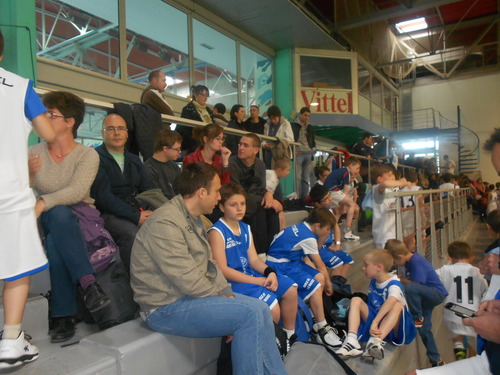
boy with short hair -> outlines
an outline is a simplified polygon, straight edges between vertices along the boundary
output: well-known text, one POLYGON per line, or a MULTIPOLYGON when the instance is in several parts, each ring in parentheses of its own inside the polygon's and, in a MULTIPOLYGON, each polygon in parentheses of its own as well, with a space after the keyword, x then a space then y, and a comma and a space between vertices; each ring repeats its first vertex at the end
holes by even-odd
POLYGON ((275 236, 268 251, 267 265, 289 277, 298 284, 298 294, 304 301, 308 300, 316 322, 312 328, 312 332, 317 341, 326 345, 333 347, 341 345, 341 341, 331 326, 327 324, 323 307, 323 289, 329 297, 334 291, 326 268, 319 254, 318 246, 324 242, 335 224, 335 218, 327 208, 313 208, 305 222, 285 228, 275 236), (317 269, 306 264, 304 259, 307 255, 317 269))
POLYGON ((234 292, 257 298, 269 306, 274 322, 278 323, 281 317, 288 340, 294 335, 297 306, 297 284, 287 277, 267 266, 257 255, 253 241, 253 237, 249 225, 242 222, 246 209, 246 193, 243 187, 234 183, 230 183, 221 187, 219 206, 224 215, 208 231, 208 236, 214 258, 225 277, 231 285, 234 292))
MULTIPOLYGON (((487 284, 479 269, 470 264, 474 258, 470 246, 466 242, 458 241, 454 241, 448 245, 447 251, 452 264, 442 266, 436 271, 444 286, 449 293, 444 302, 446 303, 451 302, 477 312, 483 294, 487 288, 487 284)), ((454 352, 456 360, 467 358, 467 352, 464 346, 464 336, 475 338, 476 334, 472 327, 463 325, 461 318, 447 308, 443 310, 444 321, 452 336, 452 340, 454 344, 454 352)))
MULTIPOLYGON (((0 341, 0 369, 11 368, 36 360, 39 356, 39 349, 30 343, 21 329, 21 325, 30 285, 30 276, 49 267, 39 236, 34 209, 35 199, 30 184, 28 168, 28 136, 33 128, 39 136, 47 141, 53 141, 56 135, 52 124, 46 116, 46 109, 34 90, 32 81, 0 68, 3 86, 0 92, 0 127, 2 134, 0 141, 0 159, 2 166, 2 177, 0 183, 0 215, 2 222, 0 229, 0 238, 2 243, 0 247, 0 280, 4 281, 3 289, 4 323, 0 341)), ((3 35, 0 30, 0 62, 3 56, 4 44, 3 35)))
POLYGON ((353 297, 351 301, 348 320, 349 332, 337 354, 343 357, 350 357, 362 354, 364 358, 379 359, 384 358, 384 347, 386 337, 395 345, 411 344, 416 335, 416 330, 411 317, 403 291, 403 287, 397 276, 389 273, 389 271, 393 265, 393 258, 387 250, 375 249, 368 252, 363 258, 363 270, 366 277, 371 279, 368 295, 368 302, 366 303, 359 297, 353 297), (359 341, 368 342, 363 353, 359 341))
MULTIPOLYGON (((282 199, 282 193, 279 179, 287 177, 290 173, 291 167, 291 163, 290 159, 285 157, 286 158, 276 159, 274 161, 274 169, 270 170, 266 170, 266 190, 272 194, 275 199, 280 200, 282 199)), ((286 227, 286 221, 284 212, 283 210, 278 213, 279 217, 280 225, 280 231, 286 227)))
POLYGON ((431 321, 433 308, 442 303, 448 294, 432 265, 418 253, 410 253, 403 242, 395 239, 390 239, 386 244, 385 248, 391 253, 394 258, 394 263, 398 266, 406 266, 406 278, 402 278, 401 282, 404 286, 407 299, 411 314, 424 344, 427 350, 427 355, 433 367, 444 364, 436 344, 432 331, 432 323, 431 321))
MULTIPOLYGON (((410 252, 416 252, 416 211, 414 210, 402 212, 403 240, 410 252)), ((402 205, 401 203, 402 208, 416 207, 416 200, 418 200, 421 218, 421 222, 424 222, 425 216, 423 209, 424 202, 423 195, 413 195, 409 196, 405 196, 401 197, 402 205)), ((407 181, 407 185, 400 190, 401 192, 406 191, 418 191, 422 189, 421 187, 417 185, 418 181, 418 174, 415 170, 411 170, 406 173, 405 177, 407 181)), ((422 236, 424 241, 425 236, 422 236)))
POLYGON ((372 233, 376 248, 384 248, 385 244, 387 240, 396 237, 396 197, 387 197, 386 194, 392 192, 397 192, 402 187, 407 186, 407 180, 403 178, 396 180, 393 167, 387 164, 381 164, 371 168, 373 207, 372 233))
POLYGON ((330 190, 333 202, 333 207, 336 208, 343 205, 346 208, 347 214, 344 230, 344 239, 349 240, 358 240, 361 238, 353 234, 351 228, 352 223, 356 207, 356 203, 350 198, 348 193, 351 180, 355 178, 359 175, 361 164, 360 160, 354 157, 350 157, 345 163, 345 167, 337 169, 330 173, 324 182, 324 186, 330 190))

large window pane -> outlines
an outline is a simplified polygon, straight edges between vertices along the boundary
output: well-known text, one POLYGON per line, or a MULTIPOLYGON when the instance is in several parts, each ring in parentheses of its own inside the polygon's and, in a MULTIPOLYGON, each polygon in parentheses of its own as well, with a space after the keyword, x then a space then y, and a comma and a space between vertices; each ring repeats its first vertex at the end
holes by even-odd
POLYGON ((128 79, 133 82, 148 85, 148 74, 154 70, 161 70, 166 74, 168 86, 166 92, 185 97, 189 95, 188 31, 186 14, 160 0, 127 0, 126 5, 127 47, 127 61, 128 79))
POLYGON ((360 64, 358 66, 358 89, 359 93, 363 95, 367 98, 370 98, 370 88, 371 76, 370 71, 360 64))
POLYGON ((194 67, 195 84, 204 85, 208 87, 210 91, 210 96, 207 101, 210 104, 223 103, 229 108, 238 102, 238 90, 236 60, 236 42, 219 32, 197 20, 193 20, 194 67))
POLYGON ((50 59, 114 77, 119 77, 119 63, 118 58, 119 52, 118 29, 118 2, 110 0, 106 1, 98 0, 73 0, 69 1, 49 0, 36 0, 36 13, 38 56, 50 59))
POLYGON ((272 66, 272 60, 265 57, 242 45, 240 47, 240 58, 242 86, 242 104, 248 109, 252 105, 258 105, 261 109, 262 114, 272 103, 272 89, 273 85, 272 66))
POLYGON ((300 56, 301 87, 331 88, 340 89, 352 89, 351 74, 351 60, 349 59, 330 58, 326 57, 304 56, 300 56))

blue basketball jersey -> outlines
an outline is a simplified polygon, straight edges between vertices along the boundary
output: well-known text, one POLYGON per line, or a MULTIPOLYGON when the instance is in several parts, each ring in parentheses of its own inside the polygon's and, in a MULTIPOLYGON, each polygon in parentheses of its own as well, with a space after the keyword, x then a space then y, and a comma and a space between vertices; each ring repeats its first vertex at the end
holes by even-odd
POLYGON ((208 231, 215 230, 221 234, 224 240, 227 260, 227 266, 245 274, 256 277, 262 277, 254 271, 249 264, 248 259, 248 250, 251 244, 252 238, 250 227, 245 223, 239 222, 240 235, 236 235, 229 227, 221 217, 208 231))
POLYGON ((311 230, 308 224, 304 222, 288 227, 283 230, 275 236, 268 251, 268 259, 272 258, 277 259, 286 259, 290 261, 300 261, 306 254, 318 254, 317 237, 311 230))

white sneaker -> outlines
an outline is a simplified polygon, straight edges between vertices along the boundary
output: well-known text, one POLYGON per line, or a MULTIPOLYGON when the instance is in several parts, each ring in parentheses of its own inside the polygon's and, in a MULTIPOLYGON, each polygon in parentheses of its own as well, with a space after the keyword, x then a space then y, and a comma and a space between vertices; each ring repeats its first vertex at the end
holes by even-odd
POLYGON ((37 347, 29 343, 27 340, 32 338, 26 335, 27 339, 25 339, 25 335, 22 330, 17 339, 0 339, 0 369, 9 368, 19 366, 25 362, 30 362, 36 360, 39 356, 39 351, 37 347))
POLYGON ((346 358, 349 357, 353 357, 361 355, 363 352, 359 343, 356 339, 346 338, 340 349, 338 349, 335 353, 342 357, 346 358))
POLYGON ((344 239, 347 240, 352 240, 356 241, 360 240, 360 237, 353 234, 352 231, 351 231, 344 233, 344 239))
POLYGON ((369 343, 368 344, 363 354, 364 359, 365 358, 374 359, 380 360, 384 358, 384 351, 383 347, 385 344, 384 340, 379 339, 375 339, 369 343))
POLYGON ((313 326, 313 335, 317 342, 333 347, 337 347, 343 344, 342 342, 336 333, 335 329, 328 324, 321 328, 318 327, 317 322, 313 326))

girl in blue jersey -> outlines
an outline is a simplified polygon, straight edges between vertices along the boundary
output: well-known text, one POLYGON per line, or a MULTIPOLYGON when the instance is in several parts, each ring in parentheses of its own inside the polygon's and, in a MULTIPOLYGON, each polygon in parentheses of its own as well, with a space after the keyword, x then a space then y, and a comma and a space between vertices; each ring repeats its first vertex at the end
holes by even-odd
POLYGON ((348 320, 349 324, 349 332, 341 347, 336 353, 344 358, 363 354, 364 358, 380 359, 384 357, 384 341, 387 337, 394 345, 410 344, 416 336, 416 328, 408 308, 401 283, 396 275, 388 273, 394 262, 392 255, 387 250, 375 249, 367 253, 363 258, 363 270, 366 277, 371 279, 368 295, 368 304, 359 297, 354 297, 351 301, 348 320), (368 341, 364 353, 362 350, 359 341, 368 341))
POLYGON ((257 256, 250 227, 241 221, 245 215, 246 207, 246 193, 242 186, 233 183, 229 183, 220 189, 221 198, 219 207, 224 214, 223 218, 219 219, 209 230, 208 235, 214 259, 231 285, 234 292, 257 298, 269 305, 274 322, 278 323, 281 317, 284 329, 289 339, 295 332, 295 321, 297 310, 297 285, 289 278, 269 267, 257 256))

